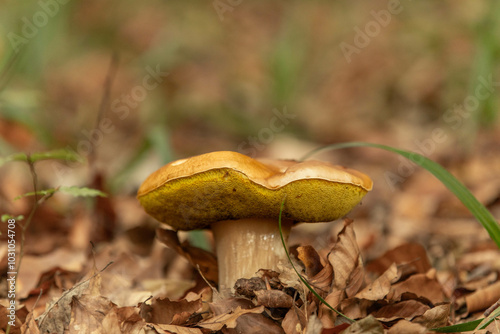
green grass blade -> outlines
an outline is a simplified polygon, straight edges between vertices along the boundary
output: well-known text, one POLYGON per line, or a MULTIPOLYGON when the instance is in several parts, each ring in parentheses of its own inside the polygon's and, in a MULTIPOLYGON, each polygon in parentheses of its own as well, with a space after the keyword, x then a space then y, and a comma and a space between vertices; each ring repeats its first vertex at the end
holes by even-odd
POLYGON ((440 333, 454 333, 472 331, 476 329, 476 328, 480 323, 483 319, 479 319, 477 320, 476 320, 460 324, 453 325, 444 327, 435 328, 431 329, 432 331, 440 333))
POLYGON ((298 271, 294 265, 290 257, 287 246, 282 233, 282 227, 281 223, 282 213, 284 205, 286 198, 286 194, 281 204, 279 215, 279 230, 282 243, 284 249, 287 257, 292 267, 301 281, 308 289, 310 291, 326 306, 339 315, 343 317, 351 323, 355 322, 355 320, 351 319, 334 308, 330 305, 311 287, 307 281, 298 271))
POLYGON ((417 153, 403 150, 384 145, 364 142, 348 142, 324 146, 309 153, 300 160, 304 160, 316 153, 328 149, 337 149, 355 147, 370 147, 382 149, 391 152, 396 153, 407 158, 427 170, 439 179, 469 210, 483 226, 487 231, 492 239, 500 249, 500 225, 493 216, 472 194, 464 185, 449 172, 439 164, 417 153))

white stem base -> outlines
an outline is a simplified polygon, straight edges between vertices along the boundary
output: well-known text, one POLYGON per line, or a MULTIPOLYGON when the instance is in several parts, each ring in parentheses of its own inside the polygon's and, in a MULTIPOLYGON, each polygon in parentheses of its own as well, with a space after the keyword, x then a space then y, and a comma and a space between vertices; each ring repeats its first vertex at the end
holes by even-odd
MULTIPOLYGON (((214 234, 215 244, 218 261, 219 283, 219 291, 224 298, 229 297, 233 290, 234 285, 237 279, 242 278, 250 278, 256 276, 256 272, 261 269, 266 269, 277 270, 277 264, 281 261, 288 261, 280 236, 278 222, 276 219, 242 219, 238 220, 231 220, 221 221, 211 225, 211 228, 214 234)), ((282 221, 282 231, 285 242, 288 238, 289 234, 292 225, 292 221, 282 221)))

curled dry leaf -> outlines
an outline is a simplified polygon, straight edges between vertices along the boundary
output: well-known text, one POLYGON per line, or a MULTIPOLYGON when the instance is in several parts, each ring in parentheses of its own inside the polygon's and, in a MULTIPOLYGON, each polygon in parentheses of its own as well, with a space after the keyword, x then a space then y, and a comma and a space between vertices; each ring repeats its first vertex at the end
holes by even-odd
MULTIPOLYGON (((33 312, 30 312, 26 318, 26 320, 21 327, 21 331, 20 332, 24 334, 40 334, 40 331, 35 319, 33 312)), ((12 326, 10 332, 14 334, 16 332, 12 330, 12 326)))
POLYGON ((185 242, 181 244, 175 231, 159 228, 156 231, 158 240, 168 247, 174 250, 180 255, 186 258, 195 268, 199 267, 202 274, 207 281, 218 282, 218 273, 217 260, 214 254, 196 247, 190 246, 188 242, 185 242))
POLYGON ((404 320, 400 320, 393 326, 389 329, 387 333, 390 334, 398 334, 402 333, 409 334, 424 334, 428 333, 428 332, 427 328, 419 324, 410 322, 411 321, 404 320))
POLYGON ((115 307, 106 315, 102 322, 102 331, 105 333, 121 333, 136 334, 140 334, 144 332, 145 321, 139 316, 139 307, 115 307))
POLYGON ((425 298, 433 304, 435 305, 445 301, 445 296, 442 288, 436 277, 436 273, 434 269, 425 274, 416 274, 411 276, 406 280, 393 285, 391 291, 388 295, 387 298, 392 301, 400 301, 402 295, 410 293, 418 297, 425 298))
POLYGON ((418 323, 423 325, 428 328, 435 328, 445 326, 447 325, 448 320, 450 312, 450 303, 439 305, 431 309, 426 311, 423 315, 415 318, 411 321, 414 323, 418 323))
POLYGON ((160 324, 183 325, 195 313, 202 308, 202 302, 201 298, 191 301, 184 299, 177 301, 172 301, 167 298, 154 298, 150 306, 144 303, 140 305, 140 315, 146 322, 160 324))
POLYGON ((205 320, 199 323, 198 326, 209 329, 213 331, 219 331, 225 326, 228 328, 235 328, 237 325, 237 321, 240 316, 251 313, 257 314, 261 314, 264 310, 264 306, 260 306, 256 308, 250 309, 243 309, 239 306, 232 312, 228 313, 224 313, 205 320))
POLYGON ((423 315, 426 311, 430 309, 427 305, 415 300, 406 300, 398 303, 392 304, 387 305, 382 307, 377 311, 372 313, 373 316, 380 320, 385 322, 389 322, 398 319, 403 319, 410 320, 417 316, 423 315))
POLYGON ((415 273, 427 273, 432 267, 428 259, 427 254, 423 246, 417 243, 406 243, 387 252, 380 257, 366 265, 366 270, 380 274, 384 272, 394 263, 399 266, 404 265, 403 275, 406 276, 415 273))
POLYGON ((292 297, 284 292, 280 290, 259 290, 254 292, 257 298, 257 305, 263 305, 270 308, 292 308, 294 301, 292 297))
POLYGON ((307 277, 311 278, 320 272, 323 268, 319 254, 316 251, 312 246, 307 245, 303 246, 297 248, 297 256, 300 261, 304 264, 306 272, 307 277))
POLYGON ((328 256, 328 260, 332 266, 334 274, 333 288, 345 291, 348 297, 354 296, 354 294, 358 292, 364 281, 364 269, 359 248, 357 244, 355 235, 351 220, 345 218, 344 227, 338 235, 338 240, 332 249, 328 256))
POLYGON ((155 329, 156 332, 160 334, 203 334, 203 333, 200 329, 196 328, 192 328, 173 325, 159 324, 152 324, 148 326, 150 326, 155 329))
POLYGON ((357 334, 361 333, 366 334, 383 334, 384 330, 382 324, 376 319, 371 315, 354 323, 345 330, 340 333, 343 334, 357 334))
POLYGON ((281 325, 283 329, 286 334, 301 334, 306 326, 307 322, 306 316, 302 309, 294 307, 288 311, 283 320, 281 325))
POLYGON ((309 283, 315 290, 319 294, 323 297, 329 292, 332 284, 333 278, 333 269, 330 263, 327 263, 321 271, 320 271, 314 276, 309 279, 309 283))
POLYGON ((396 265, 392 264, 382 275, 370 284, 357 294, 356 294, 355 298, 376 301, 384 299, 391 289, 391 285, 399 279, 400 275, 396 265))
POLYGON ((481 310, 485 310, 493 304, 500 299, 500 281, 497 282, 483 289, 477 291, 465 297, 468 312, 471 313, 481 310))

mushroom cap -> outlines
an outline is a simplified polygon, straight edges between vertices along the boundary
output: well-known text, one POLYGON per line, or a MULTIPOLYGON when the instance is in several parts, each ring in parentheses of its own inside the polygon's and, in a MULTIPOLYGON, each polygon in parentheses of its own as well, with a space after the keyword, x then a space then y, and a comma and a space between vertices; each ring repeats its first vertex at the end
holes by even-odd
POLYGON ((318 161, 309 161, 299 162, 284 160, 256 160, 236 152, 220 151, 171 162, 150 175, 139 188, 137 197, 147 213, 159 221, 167 224, 178 230, 188 230, 204 228, 217 221, 247 218, 278 218, 282 201, 286 194, 282 217, 298 222, 325 222, 335 220, 344 216, 359 203, 366 193, 372 189, 372 181, 368 176, 355 170, 318 161))

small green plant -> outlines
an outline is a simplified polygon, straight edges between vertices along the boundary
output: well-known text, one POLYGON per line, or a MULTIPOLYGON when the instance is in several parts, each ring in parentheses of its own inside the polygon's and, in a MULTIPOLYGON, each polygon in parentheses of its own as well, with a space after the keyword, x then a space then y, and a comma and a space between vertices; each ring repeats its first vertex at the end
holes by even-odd
POLYGON ((72 195, 76 197, 84 197, 107 196, 106 194, 98 190, 85 187, 69 186, 71 187, 60 187, 42 190, 38 190, 38 177, 35 168, 35 163, 44 160, 55 160, 78 161, 81 159, 71 151, 63 150, 51 151, 31 154, 19 153, 13 154, 6 157, 0 157, 0 167, 7 162, 16 161, 26 162, 30 169, 32 177, 33 191, 17 196, 14 200, 30 196, 34 196, 34 202, 29 214, 23 224, 19 223, 25 219, 22 215, 16 217, 9 214, 4 214, 0 217, 3 223, 13 218, 21 228, 21 240, 16 272, 18 273, 20 269, 24 253, 25 237, 26 233, 39 206, 52 196, 58 192, 64 192, 72 195))

